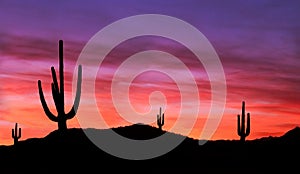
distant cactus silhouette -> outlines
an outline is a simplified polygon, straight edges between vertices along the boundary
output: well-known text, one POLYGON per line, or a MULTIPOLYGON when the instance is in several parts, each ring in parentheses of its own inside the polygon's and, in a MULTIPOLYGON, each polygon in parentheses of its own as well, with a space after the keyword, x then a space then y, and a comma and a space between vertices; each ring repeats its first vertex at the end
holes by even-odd
POLYGON ((237 132, 240 137, 240 141, 243 142, 245 142, 246 137, 250 134, 250 113, 247 113, 247 128, 245 128, 245 103, 243 100, 242 105, 242 115, 237 115, 237 132), (241 116, 241 120, 240 118, 241 116))
POLYGON ((18 139, 22 138, 21 137, 21 128, 19 128, 19 134, 18 131, 18 123, 15 123, 15 127, 16 128, 12 129, 12 137, 14 141, 14 143, 15 147, 18 143, 18 139))
POLYGON ((157 124, 160 130, 162 130, 162 126, 164 125, 164 112, 162 115, 161 110, 161 106, 160 109, 159 114, 157 114, 157 124))
POLYGON ((59 39, 59 76, 60 86, 58 86, 58 83, 55 70, 53 66, 51 68, 53 82, 51 83, 52 93, 53 98, 57 112, 57 115, 52 114, 48 107, 46 102, 44 96, 40 80, 38 80, 38 85, 40 100, 43 107, 45 113, 50 120, 58 123, 58 129, 59 131, 63 131, 67 129, 67 123, 66 123, 68 119, 72 119, 76 114, 79 104, 81 92, 82 72, 82 68, 80 64, 78 67, 78 72, 77 89, 75 98, 74 103, 71 109, 68 113, 65 113, 64 104, 64 87, 63 56, 63 41, 59 39))

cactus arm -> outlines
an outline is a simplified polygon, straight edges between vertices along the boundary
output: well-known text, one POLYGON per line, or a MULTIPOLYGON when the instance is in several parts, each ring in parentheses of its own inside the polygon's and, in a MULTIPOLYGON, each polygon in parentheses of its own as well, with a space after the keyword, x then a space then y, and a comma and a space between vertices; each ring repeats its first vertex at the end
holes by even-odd
POLYGON ((59 94, 58 80, 57 82, 57 80, 55 68, 52 66, 51 69, 53 81, 54 87, 59 94))
POLYGON ((240 115, 237 115, 237 132, 239 136, 241 136, 240 123, 240 115))
POLYGON ((46 102, 44 96, 41 84, 41 82, 42 81, 38 80, 38 85, 40 100, 42 104, 42 106, 44 110, 44 111, 47 116, 51 121, 58 122, 58 118, 53 114, 51 112, 48 107, 46 102))
POLYGON ((69 119, 73 118, 75 116, 78 109, 79 104, 80 100, 81 91, 82 75, 82 67, 80 64, 78 67, 78 74, 77 85, 77 89, 73 105, 70 111, 66 114, 66 118, 69 119))
POLYGON ((56 76, 56 72, 54 67, 51 67, 52 76, 53 80, 53 83, 51 84, 52 92, 53 99, 57 110, 58 111, 62 110, 60 103, 60 93, 58 85, 57 77, 56 76))
POLYGON ((246 135, 247 137, 250 133, 250 113, 247 113, 247 124, 246 135))
POLYGON ((52 96, 54 101, 55 107, 56 105, 56 110, 59 111, 60 109, 59 110, 60 105, 59 100, 59 94, 56 88, 55 89, 55 84, 53 83, 51 84, 52 92, 52 96))
POLYGON ((18 139, 21 138, 21 128, 19 128, 19 133, 17 137, 18 139))
POLYGON ((163 113, 162 118, 161 125, 164 125, 164 115, 163 113))

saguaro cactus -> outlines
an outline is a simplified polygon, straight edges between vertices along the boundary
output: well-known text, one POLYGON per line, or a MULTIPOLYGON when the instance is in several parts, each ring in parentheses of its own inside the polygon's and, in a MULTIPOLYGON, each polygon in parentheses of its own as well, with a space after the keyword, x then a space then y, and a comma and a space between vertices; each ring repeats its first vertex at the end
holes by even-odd
POLYGON ((157 114, 157 124, 160 130, 162 130, 162 126, 164 125, 164 112, 162 115, 161 108, 160 106, 159 114, 157 114))
POLYGON ((247 124, 245 128, 245 103, 243 100, 242 105, 242 115, 237 115, 237 132, 240 137, 240 141, 243 142, 245 142, 246 137, 250 134, 250 113, 247 113, 247 122, 246 122, 247 124))
POLYGON ((17 145, 18 143, 18 139, 22 138, 21 137, 21 128, 19 128, 19 134, 18 131, 18 123, 15 123, 15 127, 16 128, 12 129, 12 137, 14 141, 14 145, 17 145))
POLYGON ((79 104, 81 92, 82 72, 82 68, 80 64, 78 67, 78 72, 77 89, 75 97, 74 103, 71 109, 68 113, 65 112, 64 105, 64 74, 63 70, 64 66, 63 61, 63 41, 59 39, 59 76, 60 86, 58 86, 58 83, 55 70, 53 66, 51 68, 53 82, 51 83, 52 93, 53 98, 57 112, 57 115, 54 115, 49 109, 45 100, 40 80, 38 80, 38 85, 40 100, 45 113, 50 120, 58 123, 58 129, 59 131, 63 131, 67 129, 67 123, 66 123, 68 119, 72 119, 76 114, 79 104))

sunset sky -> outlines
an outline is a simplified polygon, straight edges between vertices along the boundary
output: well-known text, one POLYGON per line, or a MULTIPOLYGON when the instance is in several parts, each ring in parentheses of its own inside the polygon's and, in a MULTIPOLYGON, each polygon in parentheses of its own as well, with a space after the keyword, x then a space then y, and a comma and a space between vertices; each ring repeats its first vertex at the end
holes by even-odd
MULTIPOLYGON (((22 129, 22 140, 35 137, 43 137, 57 128, 57 124, 49 120, 44 113, 39 99, 37 81, 41 80, 45 96, 51 111, 55 113, 50 84, 52 80, 50 67, 54 66, 58 74, 58 40, 64 40, 65 86, 65 107, 68 112, 73 101, 72 88, 73 71, 77 69, 77 60, 86 43, 102 28, 118 20, 135 15, 148 14, 159 14, 171 16, 182 20, 197 28, 209 41, 220 58, 225 73, 227 89, 226 104, 220 124, 211 139, 239 139, 237 132, 237 114, 241 113, 242 100, 246 102, 246 112, 251 113, 251 134, 245 139, 252 139, 268 136, 279 136, 296 126, 300 126, 300 24, 299 1, 262 0, 246 1, 231 0, 227 1, 216 0, 210 1, 189 0, 151 1, 123 0, 94 1, 90 0, 66 1, 51 0, 46 1, 30 0, 25 1, 4 0, 0 2, 0 138, 0 145, 12 144, 11 131, 17 121, 22 129)), ((157 50, 169 53, 179 58, 188 67, 195 79, 199 91, 200 107, 187 100, 185 104, 186 108, 181 108, 180 90, 172 78, 165 74, 155 71, 149 71, 138 75, 131 83, 127 77, 144 63, 127 65, 127 69, 117 76, 119 87, 125 86, 130 82, 129 95, 131 104, 137 112, 144 113, 150 110, 151 94, 164 94, 167 108, 164 104, 160 105, 165 108, 165 124, 163 129, 168 130, 174 125, 181 109, 185 118, 174 132, 181 133, 189 126, 184 123, 189 121, 189 111, 197 106, 200 110, 197 121, 188 136, 198 139, 208 114, 211 98, 211 90, 207 73, 200 62, 183 46, 169 39, 157 37, 146 36, 131 39, 117 46, 107 57, 99 67, 96 63, 93 68, 99 68, 95 84, 95 96, 99 109, 109 127, 115 127, 132 124, 122 119, 115 109, 112 101, 111 90, 112 79, 117 70, 128 57, 145 50, 157 50)), ((163 71, 175 72, 180 83, 184 85, 188 95, 193 96, 189 82, 180 75, 183 70, 176 67, 173 61, 167 61, 155 66, 163 71)), ((78 115, 67 123, 69 128, 82 126, 78 123, 77 118, 91 118, 88 112, 91 108, 90 101, 83 97, 80 102, 78 115)), ((161 100, 152 106, 153 117, 152 125, 156 126, 156 113, 158 113, 161 100)), ((101 127, 102 123, 91 120, 91 127, 101 127)), ((83 77, 89 77, 88 68, 83 66, 83 77)), ((131 114, 125 104, 119 102, 119 107, 131 114)), ((120 92, 116 94, 121 98, 124 94, 120 92)), ((156 59, 149 55, 148 60, 156 59)), ((167 55, 163 54, 161 60, 170 60, 162 58, 167 55)))

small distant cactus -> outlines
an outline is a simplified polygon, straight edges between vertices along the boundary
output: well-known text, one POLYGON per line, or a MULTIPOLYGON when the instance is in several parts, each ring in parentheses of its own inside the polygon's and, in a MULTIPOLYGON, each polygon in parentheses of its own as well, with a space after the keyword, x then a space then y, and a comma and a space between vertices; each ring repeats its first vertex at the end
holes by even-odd
POLYGON ((162 130, 162 126, 164 125, 164 112, 162 115, 161 108, 160 106, 159 114, 157 114, 157 124, 160 130, 162 130))
POLYGON ((240 141, 243 142, 245 142, 246 137, 250 134, 250 113, 247 113, 247 123, 246 121, 247 125, 246 124, 247 128, 245 126, 245 103, 243 100, 242 105, 242 115, 237 115, 237 132, 240 137, 240 141))
POLYGON ((12 137, 14 141, 14 143, 15 147, 18 143, 18 139, 22 138, 21 137, 21 128, 19 128, 19 133, 18 130, 18 123, 15 123, 15 127, 16 128, 12 129, 12 137))

